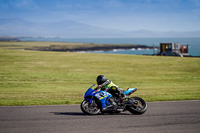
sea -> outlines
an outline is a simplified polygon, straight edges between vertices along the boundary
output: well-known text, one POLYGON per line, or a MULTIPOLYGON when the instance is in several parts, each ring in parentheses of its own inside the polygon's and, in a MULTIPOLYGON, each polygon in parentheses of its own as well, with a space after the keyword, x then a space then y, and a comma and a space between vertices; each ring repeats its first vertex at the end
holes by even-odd
MULTIPOLYGON (((109 45, 110 44, 134 44, 151 46, 158 47, 160 43, 179 43, 184 45, 189 44, 189 55, 194 56, 200 56, 200 38, 20 38, 21 41, 41 41, 60 42, 67 42, 86 43, 105 44, 109 45)), ((91 53, 95 53, 114 54, 122 54, 141 55, 150 55, 155 54, 160 51, 158 50, 160 49, 131 49, 127 50, 121 49, 115 49, 111 51, 88 51, 91 53)))

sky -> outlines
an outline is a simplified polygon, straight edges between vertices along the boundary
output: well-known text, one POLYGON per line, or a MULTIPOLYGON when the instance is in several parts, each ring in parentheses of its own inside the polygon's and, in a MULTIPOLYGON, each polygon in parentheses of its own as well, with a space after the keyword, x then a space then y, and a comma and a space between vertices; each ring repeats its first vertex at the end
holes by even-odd
POLYGON ((142 30, 165 31, 200 31, 200 0, 0 0, 0 18, 21 18, 29 21, 40 22, 54 22, 59 21, 70 20, 99 27, 119 30, 130 31, 142 30))

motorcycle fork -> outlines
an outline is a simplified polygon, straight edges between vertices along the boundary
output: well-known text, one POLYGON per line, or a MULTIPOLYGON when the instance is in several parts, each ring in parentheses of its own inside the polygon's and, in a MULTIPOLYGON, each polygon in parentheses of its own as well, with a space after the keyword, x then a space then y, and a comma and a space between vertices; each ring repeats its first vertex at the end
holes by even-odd
POLYGON ((97 105, 95 101, 96 100, 92 100, 90 101, 92 102, 88 101, 88 106, 91 107, 97 107, 97 105))

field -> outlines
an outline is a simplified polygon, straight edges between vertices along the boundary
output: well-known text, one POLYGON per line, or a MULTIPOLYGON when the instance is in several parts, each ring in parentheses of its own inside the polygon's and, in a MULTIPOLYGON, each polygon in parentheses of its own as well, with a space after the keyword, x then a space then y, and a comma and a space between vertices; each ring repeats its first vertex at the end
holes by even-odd
POLYGON ((96 83, 96 77, 100 74, 106 75, 106 77, 125 90, 129 87, 135 87, 139 89, 132 95, 140 96, 147 101, 163 101, 186 100, 200 100, 200 58, 163 57, 157 56, 122 55, 106 54, 81 53, 67 52, 47 52, 22 50, 34 46, 48 46, 54 44, 74 46, 84 46, 84 44, 79 43, 75 44, 67 43, 33 42, 0 42, 0 106, 17 105, 40 105, 63 104, 79 104, 83 99, 84 92, 92 85, 96 83))

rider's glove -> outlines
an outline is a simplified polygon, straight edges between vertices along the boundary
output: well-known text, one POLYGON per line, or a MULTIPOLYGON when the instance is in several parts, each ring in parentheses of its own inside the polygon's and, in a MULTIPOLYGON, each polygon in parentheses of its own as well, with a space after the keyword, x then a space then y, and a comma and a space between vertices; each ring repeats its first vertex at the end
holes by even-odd
POLYGON ((97 88, 98 89, 102 88, 102 85, 98 85, 97 88))

